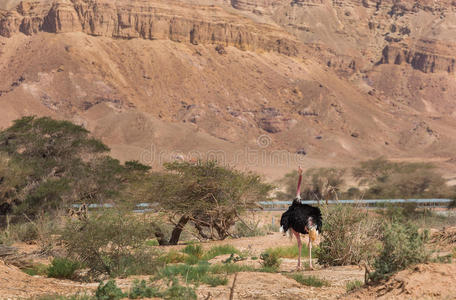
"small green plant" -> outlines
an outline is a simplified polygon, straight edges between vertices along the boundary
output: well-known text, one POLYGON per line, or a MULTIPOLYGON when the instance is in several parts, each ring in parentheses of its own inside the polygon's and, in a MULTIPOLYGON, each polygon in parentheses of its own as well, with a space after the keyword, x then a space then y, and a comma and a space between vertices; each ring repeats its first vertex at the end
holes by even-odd
POLYGON ((348 292, 356 290, 363 286, 363 283, 361 281, 357 280, 355 280, 347 282, 346 287, 346 291, 348 292))
POLYGON ((47 270, 47 275, 48 277, 65 279, 70 279, 74 277, 74 272, 78 269, 80 265, 79 263, 66 258, 54 258, 51 264, 47 270))
POLYGON ((198 264, 192 265, 184 264, 172 265, 168 265, 159 271, 154 280, 165 278, 172 280, 176 278, 181 278, 183 281, 192 283, 196 285, 203 283, 207 284, 211 286, 226 285, 228 281, 227 278, 220 276, 214 276, 214 274, 220 275, 225 274, 226 275, 241 271, 252 270, 252 267, 242 266, 234 264, 219 264, 211 265, 207 262, 201 260, 198 264))
MULTIPOLYGON (((290 246, 285 246, 281 247, 269 248, 265 251, 265 253, 270 254, 272 254, 280 258, 294 258, 298 257, 299 251, 298 247, 297 245, 294 245, 290 246)), ((302 251, 301 255, 303 256, 307 256, 308 254, 308 249, 305 244, 302 247, 302 251)))
POLYGON ((158 260, 166 264, 175 263, 182 263, 186 261, 187 257, 186 255, 178 251, 174 250, 171 250, 166 253, 160 256, 158 260))
POLYGON ((23 272, 31 276, 39 275, 43 276, 47 276, 48 269, 48 265, 40 264, 36 264, 31 267, 22 269, 23 272))
POLYGON ((278 270, 278 269, 280 266, 281 262, 278 255, 276 253, 272 252, 270 253, 262 253, 260 257, 261 261, 261 264, 263 268, 267 268, 273 270, 278 270))
POLYGON ((199 259, 203 257, 204 253, 204 251, 201 245, 199 244, 188 244, 182 251, 182 252, 188 254, 189 256, 193 256, 199 259))
POLYGON ((316 287, 330 286, 330 284, 327 280, 321 279, 315 276, 305 276, 302 274, 294 274, 290 276, 299 283, 303 285, 309 286, 316 287))
POLYGON ((209 275, 207 275, 202 278, 202 282, 209 285, 209 286, 214 287, 221 285, 225 285, 228 283, 228 279, 225 277, 209 275))
POLYGON ((185 263, 189 265, 193 265, 197 264, 200 260, 197 256, 189 255, 185 258, 185 263))
POLYGON ((132 299, 149 298, 156 297, 160 297, 161 295, 158 288, 153 286, 147 285, 146 281, 144 280, 138 281, 140 280, 135 280, 128 294, 128 298, 132 299))
POLYGON ((210 260, 218 256, 228 254, 241 254, 241 252, 233 246, 231 245, 222 245, 218 246, 215 246, 208 250, 204 256, 204 260, 210 260))
POLYGON ((171 279, 180 276, 186 280, 184 281, 196 283, 201 282, 203 277, 208 273, 209 268, 209 264, 205 262, 201 262, 201 263, 194 265, 181 264, 175 265, 168 265, 159 271, 156 278, 167 278, 171 279))
POLYGON ((117 286, 114 280, 110 280, 105 284, 104 285, 101 281, 96 291, 95 296, 97 300, 118 300, 123 298, 127 295, 123 293, 121 289, 117 286))
POLYGON ((217 264, 211 265, 209 271, 214 274, 233 274, 239 272, 248 272, 255 271, 255 269, 253 266, 236 264, 234 263, 230 263, 232 264, 217 264))
POLYGON ((162 293, 162 297, 165 299, 180 300, 196 300, 197 296, 194 288, 190 287, 183 287, 175 277, 172 281, 172 285, 166 290, 162 293))
POLYGON ((231 256, 222 262, 226 264, 233 263, 234 263, 248 259, 247 258, 247 257, 241 254, 240 256, 233 253, 230 255, 231 256))
POLYGON ((252 255, 251 260, 258 260, 258 257, 257 256, 253 256, 252 255))
POLYGON ((145 244, 147 245, 145 246, 152 246, 150 247, 155 246, 159 246, 159 244, 157 240, 155 239, 151 240, 147 240, 145 244))
POLYGON ((441 256, 437 256, 431 260, 432 262, 441 263, 448 263, 448 264, 452 263, 452 254, 448 254, 448 255, 441 256))

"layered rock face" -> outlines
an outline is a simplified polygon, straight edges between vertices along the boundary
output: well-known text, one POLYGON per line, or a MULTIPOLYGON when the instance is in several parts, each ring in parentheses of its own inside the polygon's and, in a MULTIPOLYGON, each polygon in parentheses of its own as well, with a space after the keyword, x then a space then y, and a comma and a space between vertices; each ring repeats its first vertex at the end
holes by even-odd
MULTIPOLYGON (((12 120, 26 114, 50 115, 83 124, 110 145, 118 158, 140 159, 157 149, 171 152, 177 149, 191 151, 195 149, 235 154, 263 154, 271 149, 288 163, 281 166, 285 173, 299 161, 292 156, 281 157, 284 151, 305 159, 309 167, 380 156, 449 157, 455 153, 456 101, 455 55, 456 35, 456 17, 453 1, 339 0, 38 0, 23 1, 9 0, 6 10, 0 10, 0 127, 8 126, 12 120)), ((277 173, 277 166, 271 166, 271 173, 277 173)))
MULTIPOLYGON (((383 51, 383 55, 380 64, 393 64, 399 65, 404 64, 410 64, 413 68, 426 73, 432 73, 440 71, 454 74, 456 58, 449 56, 444 56, 440 54, 436 54, 435 51, 431 52, 425 52, 420 49, 410 50, 409 49, 397 46, 386 46, 383 51)), ((427 41, 431 44, 434 44, 436 49, 440 48, 435 41, 427 41)))
POLYGON ((306 0, 278 1, 271 5, 264 1, 245 0, 236 2, 234 6, 245 13, 255 14, 259 10, 284 28, 311 49, 310 55, 345 78, 351 81, 362 90, 368 92, 384 102, 391 102, 397 105, 407 104, 421 112, 438 111, 445 114, 453 114, 456 81, 454 77, 456 56, 456 2, 449 0, 440 1, 426 0, 403 1, 399 0, 306 0))
POLYGON ((187 42, 192 44, 205 43, 221 44, 227 46, 232 45, 241 49, 273 51, 292 56, 298 55, 299 47, 294 38, 276 26, 254 24, 247 19, 232 16, 219 7, 211 6, 198 6, 177 2, 148 1, 144 0, 118 4, 107 0, 98 1, 88 0, 61 0, 53 3, 45 2, 21 2, 15 11, 3 12, 0 16, 0 35, 8 37, 18 32, 29 35, 42 31, 54 33, 73 32, 81 31, 91 35, 126 39, 139 38, 152 40, 157 39, 167 39, 179 42, 187 42))
POLYGON ((358 0, 347 1, 313 0, 296 0, 290 5, 286 4, 273 11, 272 17, 280 24, 307 44, 312 46, 325 64, 344 73, 351 74, 358 70, 367 70, 380 63, 404 63, 424 72, 453 72, 454 68, 453 63, 456 51, 456 22, 455 15, 456 1, 432 1, 428 0, 412 1, 398 1, 388 0, 384 1, 358 0))

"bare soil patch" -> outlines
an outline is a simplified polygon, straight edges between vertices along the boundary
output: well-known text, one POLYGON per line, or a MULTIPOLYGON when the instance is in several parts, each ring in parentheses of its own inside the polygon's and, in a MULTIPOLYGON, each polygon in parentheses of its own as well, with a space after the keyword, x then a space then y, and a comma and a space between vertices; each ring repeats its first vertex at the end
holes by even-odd
POLYGON ((367 287, 359 290, 344 297, 343 299, 421 299, 456 299, 456 264, 424 264, 418 265, 411 269, 402 271, 396 274, 386 281, 378 285, 367 287))

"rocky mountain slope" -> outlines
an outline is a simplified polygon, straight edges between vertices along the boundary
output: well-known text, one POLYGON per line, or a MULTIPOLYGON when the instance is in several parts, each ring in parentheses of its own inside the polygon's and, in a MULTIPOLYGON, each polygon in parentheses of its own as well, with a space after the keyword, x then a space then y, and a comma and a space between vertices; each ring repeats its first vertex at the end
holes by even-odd
POLYGON ((36 114, 65 118, 84 125, 111 146, 114 155, 122 159, 136 159, 158 166, 165 160, 176 158, 211 157, 244 168, 257 170, 275 179, 299 164, 306 166, 350 165, 352 161, 383 155, 393 158, 437 161, 444 167, 456 168, 454 157, 456 116, 455 109, 456 84, 454 75, 456 26, 454 1, 284 0, 146 0, 124 1, 93 0, 19 1, 10 0, 0 3, 0 127, 8 126, 12 120, 24 115, 36 114))

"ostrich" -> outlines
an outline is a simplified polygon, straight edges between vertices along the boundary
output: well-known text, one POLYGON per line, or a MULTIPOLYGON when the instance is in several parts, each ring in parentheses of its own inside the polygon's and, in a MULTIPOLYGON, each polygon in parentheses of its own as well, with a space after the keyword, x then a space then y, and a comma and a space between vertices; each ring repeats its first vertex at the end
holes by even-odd
POLYGON ((312 264, 312 257, 311 253, 312 249, 312 242, 314 241, 321 230, 322 224, 322 218, 320 209, 317 207, 313 207, 309 205, 301 203, 300 192, 302 177, 302 170, 299 166, 298 173, 299 175, 297 191, 297 195, 292 204, 285 213, 283 213, 280 221, 281 227, 281 231, 289 233, 289 229, 294 234, 297 240, 299 250, 298 263, 298 269, 301 269, 301 256, 302 244, 300 234, 309 234, 309 265, 310 269, 313 269, 312 264))

